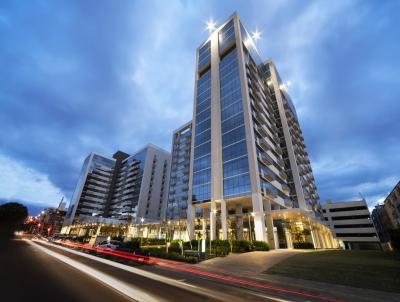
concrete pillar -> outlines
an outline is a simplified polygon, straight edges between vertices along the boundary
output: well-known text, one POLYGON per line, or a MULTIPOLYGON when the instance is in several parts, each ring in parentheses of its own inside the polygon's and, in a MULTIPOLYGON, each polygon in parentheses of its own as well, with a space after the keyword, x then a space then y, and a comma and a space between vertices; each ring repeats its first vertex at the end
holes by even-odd
POLYGON ((95 235, 97 236, 100 235, 101 227, 100 223, 97 227, 95 235))
POLYGON ((321 244, 321 248, 327 248, 327 243, 326 245, 325 239, 323 235, 321 230, 318 230, 318 234, 321 244))
MULTIPOLYGON (((262 241, 267 241, 271 250, 275 248, 275 241, 274 230, 272 214, 271 206, 271 202, 267 199, 264 203, 265 211, 265 222, 264 224, 264 220, 263 218, 264 240, 262 241), (265 224, 266 223, 267 230, 267 234, 265 234, 265 224)), ((261 205, 263 205, 262 199, 261 201, 261 205)), ((259 194, 261 199, 262 198, 260 194, 259 194)), ((255 239, 258 240, 260 239, 255 239)))
POLYGON ((210 216, 210 240, 215 240, 216 238, 216 221, 215 204, 213 209, 213 207, 211 207, 210 216))
POLYGON ((253 215, 254 221, 254 227, 255 239, 258 241, 267 241, 265 229, 265 222, 263 206, 263 202, 261 194, 257 193, 253 193, 252 196, 253 215))
POLYGON ((290 249, 294 248, 293 247, 293 243, 292 238, 290 231, 286 228, 284 228, 285 236, 287 244, 287 248, 290 249))
POLYGON ((326 240, 327 244, 327 248, 331 248, 333 247, 331 239, 329 234, 326 230, 324 233, 326 240))
POLYGON ((195 220, 195 210, 193 205, 192 205, 191 202, 188 203, 187 214, 186 224, 188 236, 190 240, 194 240, 195 238, 194 226, 195 220))
POLYGON ((279 239, 278 232, 276 227, 272 228, 274 229, 274 237, 275 249, 279 249, 279 239))
POLYGON ((237 206, 235 211, 237 216, 236 217, 236 228, 237 240, 243 240, 243 215, 242 208, 241 206, 237 206), (238 216, 239 215, 241 216, 238 216))
POLYGON ((222 236, 222 240, 227 240, 228 238, 227 221, 227 215, 226 204, 225 200, 221 200, 221 218, 222 236))
POLYGON ((202 239, 204 239, 205 241, 206 237, 206 228, 207 228, 206 224, 206 220, 204 219, 201 220, 202 224, 202 239))
POLYGON ((311 233, 312 242, 314 246, 314 248, 320 248, 320 246, 316 233, 315 229, 310 225, 310 235, 311 233))

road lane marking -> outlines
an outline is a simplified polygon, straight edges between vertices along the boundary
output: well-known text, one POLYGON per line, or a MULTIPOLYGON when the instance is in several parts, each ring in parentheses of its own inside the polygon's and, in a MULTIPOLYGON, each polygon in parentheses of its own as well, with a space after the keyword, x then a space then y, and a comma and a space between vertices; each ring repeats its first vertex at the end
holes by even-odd
MULTIPOLYGON (((44 245, 45 245, 66 251, 70 253, 96 261, 105 264, 139 275, 153 280, 161 282, 168 285, 173 286, 199 294, 203 296, 205 295, 210 297, 216 299, 224 301, 224 299, 217 296, 220 293, 204 288, 200 287, 187 283, 149 272, 126 265, 116 262, 88 254, 80 252, 67 248, 57 245, 42 241, 39 242, 44 245)), ((32 243, 46 250, 49 250, 36 243, 32 243)), ((71 259, 65 256, 64 257, 71 259)), ((27 241, 31 243, 31 241, 27 241)))
POLYGON ((137 288, 122 282, 117 279, 110 276, 79 262, 58 253, 52 251, 31 241, 27 240, 27 242, 35 248, 65 263, 94 278, 116 290, 120 292, 130 298, 136 301, 141 302, 157 302, 161 300, 157 297, 154 297, 148 294, 137 288))
MULTIPOLYGON (((168 285, 175 286, 203 295, 211 296, 214 299, 219 299, 225 301, 223 297, 217 297, 220 293, 204 288, 192 285, 193 284, 186 283, 180 280, 176 280, 139 269, 106 259, 100 258, 96 256, 76 251, 72 249, 46 242, 41 241, 42 244, 66 251, 77 255, 97 261, 127 271, 131 272, 135 274, 168 284, 168 285)), ((294 300, 288 300, 268 295, 264 293, 262 294, 254 292, 250 292, 246 290, 247 294, 248 294, 268 299, 279 302, 289 302, 294 300)), ((338 301, 340 300, 328 299, 323 299, 330 301, 338 301)))

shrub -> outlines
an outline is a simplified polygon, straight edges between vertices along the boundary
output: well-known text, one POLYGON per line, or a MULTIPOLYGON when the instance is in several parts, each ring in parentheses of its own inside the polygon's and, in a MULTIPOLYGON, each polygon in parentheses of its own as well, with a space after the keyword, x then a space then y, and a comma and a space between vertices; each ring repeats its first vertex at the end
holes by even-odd
POLYGON ((132 241, 124 242, 123 246, 128 249, 132 250, 136 250, 140 249, 140 241, 134 240, 130 240, 132 241))
POLYGON ((197 263, 198 261, 196 257, 188 256, 189 257, 182 256, 179 251, 179 253, 171 251, 170 249, 168 253, 166 253, 166 249, 164 247, 160 248, 147 248, 143 249, 144 254, 160 258, 172 260, 185 262, 192 263, 197 263))
POLYGON ((181 254, 181 249, 179 240, 173 240, 175 241, 171 241, 170 244, 169 249, 168 247, 169 252, 173 252, 181 254))
POLYGON ((314 247, 313 243, 307 242, 294 242, 293 245, 294 248, 297 249, 314 249, 314 247))
POLYGON ((231 242, 232 252, 239 253, 248 252, 252 250, 252 245, 250 241, 244 240, 232 240, 231 242))
POLYGON ((262 241, 253 241, 252 244, 252 250, 255 251, 267 251, 269 250, 269 246, 266 242, 262 241))
POLYGON ((216 256, 221 256, 228 255, 231 251, 231 246, 229 241, 227 240, 212 240, 211 243, 212 252, 214 252, 216 256))
POLYGON ((183 243, 183 249, 186 250, 198 250, 198 240, 190 240, 192 241, 187 241, 183 243))

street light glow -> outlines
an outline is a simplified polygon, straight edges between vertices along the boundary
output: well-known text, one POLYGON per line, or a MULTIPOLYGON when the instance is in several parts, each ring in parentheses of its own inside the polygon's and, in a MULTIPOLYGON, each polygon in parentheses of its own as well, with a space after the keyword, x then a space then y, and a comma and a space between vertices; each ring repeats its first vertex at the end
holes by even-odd
POLYGON ((142 223, 144 222, 144 218, 143 217, 140 219, 142 223))
POLYGON ((210 33, 216 29, 216 24, 211 18, 210 20, 206 22, 206 27, 207 29, 210 33))

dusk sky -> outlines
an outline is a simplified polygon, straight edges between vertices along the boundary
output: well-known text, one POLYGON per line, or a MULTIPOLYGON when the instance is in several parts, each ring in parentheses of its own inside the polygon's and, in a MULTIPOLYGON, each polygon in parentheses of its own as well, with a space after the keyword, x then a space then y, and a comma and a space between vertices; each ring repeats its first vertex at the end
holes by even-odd
POLYGON ((19 201, 28 204, 32 213, 43 207, 57 205, 62 196, 69 200, 75 187, 84 158, 93 150, 110 156, 117 150, 133 153, 149 142, 170 150, 173 130, 192 118, 195 64, 195 49, 207 36, 206 21, 212 18, 219 24, 237 10, 247 30, 262 32, 257 45, 263 58, 274 60, 283 79, 292 83, 288 88, 296 107, 310 157, 321 201, 358 199, 360 191, 371 206, 384 199, 400 178, 400 1, 120 1, 3 1, 0 7, 0 201, 19 201))

